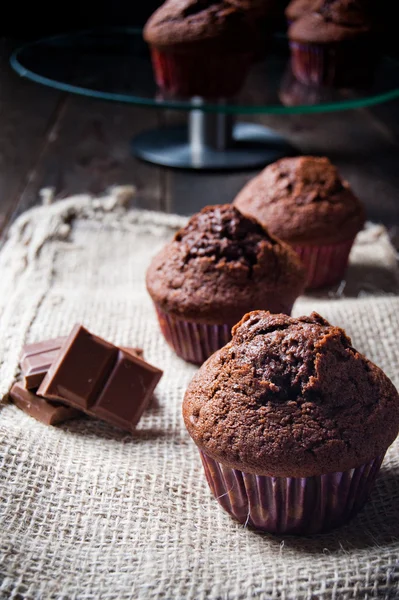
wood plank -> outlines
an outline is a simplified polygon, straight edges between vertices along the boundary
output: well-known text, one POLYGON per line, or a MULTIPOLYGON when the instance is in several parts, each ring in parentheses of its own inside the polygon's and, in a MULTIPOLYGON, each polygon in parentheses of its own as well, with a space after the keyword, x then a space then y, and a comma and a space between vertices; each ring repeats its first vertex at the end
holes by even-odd
MULTIPOLYGON (((388 224, 399 223, 397 192, 399 185, 399 173, 398 166, 399 146, 394 137, 387 135, 384 127, 378 119, 365 110, 309 115, 294 115, 278 116, 266 115, 252 119, 276 130, 292 142, 302 154, 326 155, 338 166, 343 176, 347 178, 366 206, 368 218, 388 224)), ((237 192, 256 172, 236 172, 232 174, 205 174, 173 171, 169 171, 167 177, 168 210, 190 214, 207 204, 228 202, 232 200, 237 192)))
MULTIPOLYGON (((19 196, 21 197, 16 214, 37 203, 40 187, 54 187, 57 197, 63 197, 73 193, 88 191, 97 194, 114 184, 135 183, 139 191, 136 202, 139 206, 189 214, 207 204, 231 201, 242 186, 254 175, 254 171, 214 174, 182 172, 163 169, 137 161, 130 154, 129 141, 134 134, 163 123, 166 112, 97 101, 74 96, 62 96, 51 90, 23 81, 9 71, 6 77, 2 74, 0 81, 0 121, 3 138, 0 155, 0 190, 3 204, 0 213, 6 221, 19 196)), ((390 113, 386 124, 378 113, 362 110, 321 115, 265 116, 253 119, 276 129, 297 145, 302 153, 326 154, 337 164, 366 204, 370 218, 388 223, 398 220, 396 194, 398 183, 397 162, 398 142, 390 127, 394 114, 390 113)), ((172 112, 171 120, 186 119, 187 115, 172 112)))
POLYGON ((61 95, 56 91, 35 85, 17 76, 11 69, 8 62, 12 48, 12 44, 3 38, 0 42, 0 234, 8 222, 14 210, 16 204, 45 142, 49 129, 59 110, 61 95))
POLYGON ((153 209, 163 209, 160 169, 140 162, 133 157, 130 150, 130 142, 132 137, 143 129, 159 125, 159 116, 157 112, 128 105, 109 103, 78 96, 69 95, 56 123, 49 134, 46 146, 41 159, 22 194, 18 209, 18 213, 37 203, 40 189, 44 187, 54 188, 56 198, 62 198, 72 194, 88 192, 97 196, 113 185, 134 184, 138 191, 134 204, 138 206, 153 209))
MULTIPOLYGON (((243 186, 257 172, 251 171, 238 171, 225 173, 221 172, 217 173, 189 171, 174 169, 164 169, 165 177, 165 188, 166 210, 173 213, 188 215, 198 211, 206 205, 229 203, 243 186)), ((177 111, 165 111, 164 115, 165 123, 170 125, 187 123, 188 113, 177 111)))

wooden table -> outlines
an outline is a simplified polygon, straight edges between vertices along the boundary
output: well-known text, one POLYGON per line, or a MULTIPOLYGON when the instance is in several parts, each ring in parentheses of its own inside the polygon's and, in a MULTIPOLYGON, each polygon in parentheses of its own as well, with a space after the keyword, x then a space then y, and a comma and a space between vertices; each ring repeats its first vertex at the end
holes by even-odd
MULTIPOLYGON (((135 204, 147 208, 189 214, 207 204, 229 202, 254 172, 241 172, 230 174, 200 174, 168 170, 142 163, 131 156, 129 146, 130 137, 144 129, 185 117, 181 114, 103 102, 61 93, 19 78, 8 65, 11 44, 3 39, 0 44, 0 231, 3 236, 12 220, 20 213, 40 201, 39 190, 44 187, 53 187, 58 198, 81 192, 101 193, 113 184, 134 183, 138 189, 135 204)), ((335 162, 366 205, 369 219, 385 223, 392 228, 399 226, 399 102, 394 102, 372 109, 303 116, 261 116, 255 120, 280 131, 306 154, 326 155, 335 162)))

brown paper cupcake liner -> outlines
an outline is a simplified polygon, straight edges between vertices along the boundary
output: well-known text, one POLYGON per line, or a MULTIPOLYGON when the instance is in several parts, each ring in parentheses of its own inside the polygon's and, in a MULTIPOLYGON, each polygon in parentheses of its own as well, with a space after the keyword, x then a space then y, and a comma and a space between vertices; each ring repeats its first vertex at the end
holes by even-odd
POLYGON ((309 44, 290 41, 291 55, 291 65, 292 71, 296 78, 307 85, 342 87, 368 87, 373 81, 377 56, 371 53, 371 42, 346 42, 338 44, 309 44))
POLYGON ((231 331, 232 325, 226 324, 206 324, 193 322, 177 318, 172 315, 166 313, 156 305, 157 314, 161 330, 166 340, 176 353, 180 357, 189 362, 200 365, 217 350, 222 347, 231 340, 231 331))
MULTIPOLYGON (((159 305, 155 304, 157 315, 161 330, 167 342, 176 353, 180 357, 189 362, 200 365, 215 352, 228 343, 231 339, 231 329, 235 323, 207 324, 190 321, 178 318, 162 310, 159 305)), ((292 309, 292 305, 280 310, 290 316, 292 309)))
POLYGON ((239 92, 244 83, 248 71, 253 61, 253 55, 245 53, 239 54, 224 54, 220 55, 213 53, 210 57, 207 53, 181 52, 164 52, 152 47, 151 53, 156 82, 159 88, 166 93, 175 96, 185 97, 200 96, 208 98, 220 98, 232 96, 239 92))
POLYGON ((333 284, 339 282, 343 277, 348 264, 349 255, 354 242, 354 238, 351 240, 337 244, 318 246, 294 245, 293 248, 299 256, 307 272, 307 277, 306 288, 313 289, 333 284))
POLYGON ((208 483, 213 494, 223 508, 233 517, 242 524, 249 527, 275 534, 298 534, 307 535, 327 531, 342 525, 358 513, 364 505, 373 486, 383 460, 383 456, 377 457, 368 463, 348 471, 331 473, 306 478, 274 477, 250 474, 222 465, 200 451, 202 461, 208 483))

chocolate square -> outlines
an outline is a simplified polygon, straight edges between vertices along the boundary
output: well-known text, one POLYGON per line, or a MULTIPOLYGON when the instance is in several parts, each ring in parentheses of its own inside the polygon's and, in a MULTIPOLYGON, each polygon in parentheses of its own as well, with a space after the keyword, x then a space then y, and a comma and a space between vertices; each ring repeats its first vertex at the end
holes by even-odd
POLYGON ((51 400, 67 401, 71 405, 82 410, 88 410, 95 401, 106 381, 117 359, 118 349, 111 344, 92 334, 80 325, 76 325, 62 346, 56 360, 51 366, 39 388, 37 394, 51 400))
POLYGON ((98 417, 124 428, 135 427, 150 400, 153 392, 162 374, 159 370, 139 358, 120 350, 114 367, 101 393, 92 409, 98 417))
POLYGON ((134 349, 121 349, 88 332, 83 326, 77 324, 65 341, 37 391, 38 395, 50 400, 56 400, 130 431, 135 427, 150 399, 155 387, 162 375, 162 371, 138 357, 134 349))

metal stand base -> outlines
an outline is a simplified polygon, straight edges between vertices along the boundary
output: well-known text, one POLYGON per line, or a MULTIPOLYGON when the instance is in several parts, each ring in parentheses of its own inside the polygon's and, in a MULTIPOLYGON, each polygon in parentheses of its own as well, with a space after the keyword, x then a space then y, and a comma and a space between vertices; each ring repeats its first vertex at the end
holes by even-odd
POLYGON ((141 133, 132 140, 132 151, 135 156, 148 162, 166 167, 196 170, 243 170, 263 167, 283 157, 297 154, 296 149, 274 131, 259 125, 248 123, 238 123, 234 125, 231 116, 220 113, 213 114, 205 113, 200 110, 193 110, 189 115, 189 126, 176 126, 156 129, 141 133))

